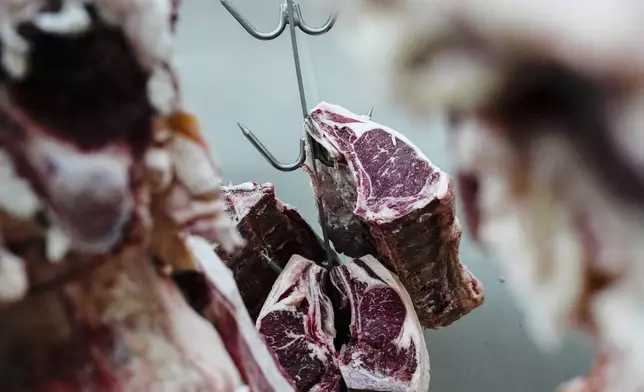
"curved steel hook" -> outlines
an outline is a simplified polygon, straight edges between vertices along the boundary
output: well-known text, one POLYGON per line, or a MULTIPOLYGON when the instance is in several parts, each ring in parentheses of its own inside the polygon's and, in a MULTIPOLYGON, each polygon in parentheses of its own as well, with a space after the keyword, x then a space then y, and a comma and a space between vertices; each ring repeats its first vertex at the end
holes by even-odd
POLYGON ((284 31, 288 21, 288 19, 285 5, 280 6, 280 13, 278 26, 272 32, 265 33, 258 31, 250 22, 250 21, 243 16, 240 11, 226 0, 220 0, 221 3, 228 11, 248 33, 257 39, 262 40, 271 40, 277 38, 284 31))
POLYGON ((277 160, 263 144, 254 134, 252 131, 240 123, 237 123, 243 134, 269 163, 276 169, 284 172, 288 172, 296 170, 304 164, 306 160, 305 138, 300 138, 300 153, 296 161, 288 164, 284 164, 277 160))
POLYGON ((300 30, 309 35, 321 35, 329 31, 333 26, 337 18, 337 13, 333 12, 328 19, 322 26, 317 28, 313 28, 306 24, 303 18, 301 10, 299 4, 294 4, 295 16, 294 14, 295 23, 300 29, 300 30))
POLYGON ((373 105, 366 114, 366 116, 367 116, 369 120, 371 120, 373 113, 374 109, 373 105))

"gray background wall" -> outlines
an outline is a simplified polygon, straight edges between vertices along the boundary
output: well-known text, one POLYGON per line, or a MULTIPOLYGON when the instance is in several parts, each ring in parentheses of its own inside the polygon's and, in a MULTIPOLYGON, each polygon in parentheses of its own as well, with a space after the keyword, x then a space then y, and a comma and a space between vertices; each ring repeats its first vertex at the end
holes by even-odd
MULTIPOLYGON (((180 17, 177 47, 177 64, 181 73, 183 93, 187 108, 198 114, 208 138, 216 150, 227 179, 234 183, 253 181, 274 183, 279 198, 299 209, 311 224, 317 227, 315 210, 307 178, 303 172, 281 173, 269 166, 239 132, 235 122, 240 121, 253 130, 280 160, 292 161, 297 154, 301 127, 301 117, 289 37, 286 33, 274 41, 260 42, 248 35, 216 0, 184 0, 180 17)), ((591 354, 579 337, 571 339, 558 354, 551 355, 541 354, 526 337, 521 318, 492 262, 470 243, 465 234, 461 249, 462 259, 484 283, 487 297, 485 305, 447 329, 426 332, 432 367, 432 392, 550 392, 561 382, 584 372, 588 365, 591 354)), ((336 27, 326 35, 314 38, 298 34, 310 108, 321 99, 341 105, 355 112, 363 112, 375 104, 374 119, 405 134, 444 170, 450 172, 450 159, 446 147, 446 131, 437 115, 424 121, 409 119, 399 107, 382 99, 376 100, 360 78, 360 70, 353 68, 341 51, 337 41, 342 40, 343 28, 350 30, 351 21, 340 18, 336 27)), ((267 32, 276 25, 280 0, 232 0, 257 27, 267 32)), ((328 16, 304 2, 302 6, 308 24, 319 25, 328 16)))

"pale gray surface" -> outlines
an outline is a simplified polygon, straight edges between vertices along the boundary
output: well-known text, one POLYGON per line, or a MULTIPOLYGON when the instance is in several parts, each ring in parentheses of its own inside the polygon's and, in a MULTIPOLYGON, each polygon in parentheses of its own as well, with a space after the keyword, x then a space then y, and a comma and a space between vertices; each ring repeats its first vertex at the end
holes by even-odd
MULTIPOLYGON (((269 166, 239 132, 235 121, 242 122, 255 132, 279 159, 290 161, 296 157, 301 131, 301 118, 288 32, 276 40, 268 42, 257 41, 247 34, 216 0, 183 0, 176 57, 183 83, 182 88, 187 108, 197 113, 209 139, 216 150, 227 179, 235 183, 247 181, 272 182, 280 198, 298 208, 311 224, 316 222, 315 210, 307 178, 304 172, 281 173, 269 166)), ((461 258, 485 284, 487 298, 484 306, 447 329, 426 334, 432 365, 432 392, 550 392, 561 382, 584 372, 588 365, 590 354, 578 340, 571 342, 557 355, 540 355, 526 336, 521 319, 492 264, 464 238, 461 258)), ((338 47, 340 29, 334 29, 328 35, 317 37, 299 36, 310 108, 321 99, 344 106, 355 112, 365 112, 372 104, 376 105, 374 119, 407 135, 438 165, 449 172, 450 164, 446 134, 438 121, 416 122, 409 119, 393 105, 375 101, 361 84, 358 70, 352 69, 338 47)), ((258 28, 267 31, 276 25, 279 0, 237 0, 237 4, 258 28)), ((327 16, 304 4, 305 17, 311 25, 322 23, 327 16)), ((349 23, 341 18, 339 24, 349 23)))

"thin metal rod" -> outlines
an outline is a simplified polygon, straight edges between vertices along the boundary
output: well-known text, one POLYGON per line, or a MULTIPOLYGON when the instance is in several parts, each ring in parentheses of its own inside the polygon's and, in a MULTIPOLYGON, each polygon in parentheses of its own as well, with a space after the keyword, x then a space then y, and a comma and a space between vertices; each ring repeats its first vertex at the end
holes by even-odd
POLYGON ((294 22, 294 9, 295 9, 293 0, 286 0, 287 8, 287 15, 292 46, 292 49, 295 66, 298 87, 303 119, 307 117, 308 113, 303 83, 299 53, 296 34, 295 30, 296 26, 294 22))
POLYGON ((252 36, 260 40, 271 40, 277 38, 285 29, 287 23, 286 10, 283 4, 280 8, 280 12, 278 25, 272 32, 264 33, 259 31, 251 24, 249 20, 244 17, 238 9, 226 0, 220 0, 222 4, 246 31, 252 36))
POLYGON ((374 109, 373 105, 366 114, 367 117, 371 120, 373 113, 374 109))
POLYGON ((321 27, 317 28, 313 28, 307 25, 304 20, 302 14, 299 4, 294 4, 295 12, 296 24, 300 29, 300 30, 309 35, 321 35, 329 31, 334 25, 338 15, 334 12, 330 15, 328 19, 321 27))
MULTIPOLYGON (((306 121, 308 117, 308 112, 305 95, 297 42, 294 19, 294 4, 293 0, 286 0, 290 34, 291 38, 293 54, 301 106, 303 118, 306 121)), ((323 204, 321 198, 316 197, 316 204, 318 211, 318 217, 323 236, 324 246, 326 254, 326 263, 325 267, 329 268, 333 267, 334 254, 332 250, 328 234, 328 228, 323 204)), ((316 157, 312 150, 311 164, 311 168, 314 177, 314 181, 318 181, 318 172, 316 162, 316 157)), ((309 132, 306 132, 306 136, 312 149, 315 142, 309 132)))
POLYGON ((272 166, 278 170, 285 172, 293 171, 301 167, 306 161, 306 142, 304 138, 300 138, 300 150, 298 158, 294 162, 287 164, 282 163, 276 159, 273 155, 265 146, 254 134, 252 131, 240 123, 237 123, 243 134, 260 153, 272 166))
POLYGON ((265 251, 261 251, 260 254, 263 259, 268 266, 275 272, 279 275, 283 270, 283 268, 278 264, 270 257, 268 255, 265 251))

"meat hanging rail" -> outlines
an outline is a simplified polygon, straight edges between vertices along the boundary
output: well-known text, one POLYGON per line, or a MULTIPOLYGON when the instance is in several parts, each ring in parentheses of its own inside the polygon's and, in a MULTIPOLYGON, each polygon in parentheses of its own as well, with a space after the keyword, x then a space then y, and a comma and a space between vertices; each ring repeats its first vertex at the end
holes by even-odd
MULTIPOLYGON (((289 28, 294 62, 302 113, 305 124, 309 124, 311 120, 308 114, 307 104, 304 89, 295 27, 297 27, 306 34, 315 36, 324 34, 330 30, 335 23, 337 16, 335 12, 331 14, 327 21, 320 27, 316 28, 311 27, 305 23, 299 5, 292 0, 285 0, 280 7, 280 15, 278 25, 272 32, 264 33, 259 31, 243 16, 239 10, 226 0, 220 0, 222 4, 248 33, 255 38, 264 41, 272 40, 280 36, 289 24, 289 28)), ((285 164, 277 160, 274 156, 255 135, 252 131, 240 123, 237 123, 244 135, 268 162, 276 169, 285 172, 293 171, 305 164, 307 158, 306 149, 306 144, 310 145, 311 155, 311 170, 316 182, 318 174, 316 160, 327 166, 333 167, 333 163, 325 153, 323 149, 308 133, 300 139, 300 152, 298 157, 294 162, 285 164)), ((326 219, 324 214, 322 200, 316 196, 316 203, 319 221, 322 231, 326 256, 324 267, 328 269, 334 266, 332 261, 336 258, 330 244, 326 219)), ((366 115, 371 118, 373 111, 373 106, 366 115)), ((271 261, 266 255, 269 266, 271 261)))

